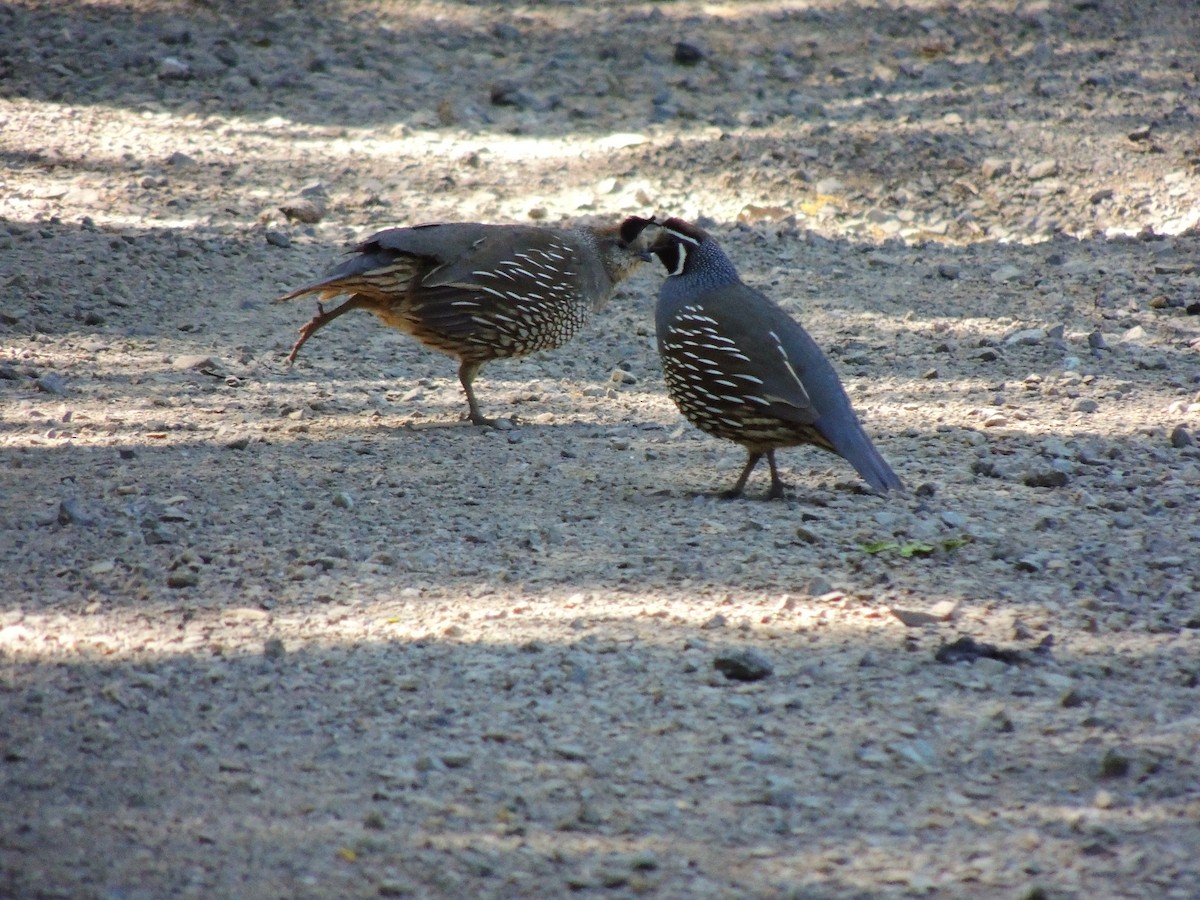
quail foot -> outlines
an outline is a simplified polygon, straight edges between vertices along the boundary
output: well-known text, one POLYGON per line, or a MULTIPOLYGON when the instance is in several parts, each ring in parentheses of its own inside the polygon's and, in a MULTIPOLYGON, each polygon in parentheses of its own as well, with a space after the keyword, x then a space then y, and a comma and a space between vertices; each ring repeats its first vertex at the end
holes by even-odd
POLYGON ((631 217, 618 226, 558 228, 470 223, 429 224, 380 231, 354 248, 352 257, 320 279, 278 298, 279 303, 315 293, 319 301, 346 295, 346 301, 328 311, 318 301, 317 314, 303 326, 287 360, 293 363, 301 347, 321 328, 355 308, 372 312, 388 325, 412 335, 424 345, 459 359, 458 376, 466 396, 470 421, 480 426, 493 423, 481 414, 472 383, 483 365, 489 361, 555 348, 570 340, 644 258, 653 220, 631 217))
POLYGON ((831 363, 806 331, 767 296, 742 282, 736 269, 715 240, 701 228, 679 219, 669 219, 656 228, 648 252, 660 259, 667 273, 656 309, 657 342, 668 392, 685 417, 703 432, 741 444, 748 453, 747 463, 727 497, 739 497, 756 465, 765 455, 771 471, 770 499, 781 497, 785 487, 776 467, 775 449, 808 443, 841 456, 878 492, 902 488, 902 483, 867 436, 831 363))

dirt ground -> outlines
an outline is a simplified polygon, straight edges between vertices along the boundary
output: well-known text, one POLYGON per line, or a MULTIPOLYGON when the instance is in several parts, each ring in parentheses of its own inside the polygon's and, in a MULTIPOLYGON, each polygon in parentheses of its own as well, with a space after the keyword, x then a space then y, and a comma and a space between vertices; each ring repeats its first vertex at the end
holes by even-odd
POLYGON ((0 893, 14 898, 653 897, 1194 898, 1200 889, 1200 26, 1194 2, 453 2, 8 2, 0 11, 0 893), (485 367, 476 390, 500 429, 470 427, 452 362, 356 313, 322 330, 291 369, 284 357, 312 305, 270 301, 337 263, 348 243, 382 227, 438 220, 597 222, 650 212, 698 219, 717 236, 746 279, 789 308, 829 352, 877 445, 910 488, 899 497, 870 495, 843 461, 802 447, 780 453, 790 495, 768 503, 763 471, 740 502, 715 499, 740 471, 743 451, 688 427, 664 393, 651 313, 662 273, 646 265, 571 346, 485 367))

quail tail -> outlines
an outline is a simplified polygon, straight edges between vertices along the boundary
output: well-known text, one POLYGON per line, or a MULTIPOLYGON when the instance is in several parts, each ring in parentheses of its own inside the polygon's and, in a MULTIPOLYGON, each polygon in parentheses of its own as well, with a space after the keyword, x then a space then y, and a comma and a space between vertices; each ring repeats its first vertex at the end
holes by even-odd
POLYGON ((903 490, 903 483, 875 447, 856 417, 851 413, 820 422, 819 429, 829 441, 835 452, 851 464, 861 477, 876 490, 882 493, 892 490, 903 490))

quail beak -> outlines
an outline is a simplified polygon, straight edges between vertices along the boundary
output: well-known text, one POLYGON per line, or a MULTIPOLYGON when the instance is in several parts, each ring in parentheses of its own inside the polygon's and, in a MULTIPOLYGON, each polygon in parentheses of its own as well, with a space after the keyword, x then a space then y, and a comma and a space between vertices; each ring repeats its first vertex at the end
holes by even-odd
POLYGON ((661 231, 661 227, 654 218, 646 219, 639 219, 632 216, 625 224, 635 223, 639 227, 636 235, 629 239, 626 246, 642 260, 648 262, 653 258, 649 248, 657 239, 661 231))

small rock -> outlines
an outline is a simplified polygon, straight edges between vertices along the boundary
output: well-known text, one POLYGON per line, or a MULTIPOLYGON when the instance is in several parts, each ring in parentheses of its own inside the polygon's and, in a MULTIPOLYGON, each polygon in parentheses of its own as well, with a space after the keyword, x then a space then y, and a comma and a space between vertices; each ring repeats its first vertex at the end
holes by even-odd
POLYGON ((1170 435, 1170 443, 1173 448, 1180 449, 1195 445, 1195 439, 1184 425, 1180 424, 1175 426, 1170 435))
POLYGON ((1175 275, 1179 275, 1190 274, 1195 271, 1195 265, 1191 263, 1171 263, 1162 262, 1154 264, 1153 268, 1154 274, 1175 275))
POLYGON ((675 44, 673 56, 673 62, 678 65, 689 66, 693 66, 698 64, 703 60, 705 55, 702 49, 695 45, 687 42, 680 41, 675 44))
POLYGON ((1039 180, 1058 175, 1060 168, 1058 161, 1053 159, 1046 159, 1033 164, 1027 169, 1027 177, 1031 180, 1039 180))
POLYGON ((809 580, 805 586, 804 591, 808 596, 817 597, 825 595, 834 591, 832 584, 824 577, 820 575, 814 575, 809 580))
POLYGON ((1037 345, 1046 339, 1047 335, 1046 331, 1041 328, 1034 328, 1030 329, 1026 329, 1015 332, 1004 339, 1004 343, 1011 346, 1024 345, 1037 345))
POLYGON ((1147 336, 1145 329, 1140 324, 1129 329, 1123 333, 1120 339, 1120 343, 1131 343, 1145 340, 1147 336))
POLYGON ((1102 332, 1098 331, 1094 331, 1089 334, 1087 339, 1089 347, 1094 350, 1107 350, 1109 347, 1102 332))
POLYGON ((1069 476, 1065 473, 1054 469, 1048 469, 1028 472, 1022 481, 1026 486, 1044 488, 1058 488, 1066 486, 1070 480, 1069 476))
POLYGON ((58 524, 62 525, 73 524, 83 526, 90 526, 97 523, 98 518, 82 509, 77 500, 73 499, 67 499, 60 502, 57 518, 58 524))
POLYGON ((747 648, 723 653, 714 658, 713 666, 728 679, 749 682, 761 680, 773 674, 773 664, 763 653, 751 648, 747 648))
POLYGON ((1023 661, 1021 653, 1016 650, 1001 648, 989 643, 976 641, 968 636, 963 636, 951 643, 940 647, 935 654, 935 661, 944 664, 955 664, 959 662, 973 662, 978 659, 994 659, 1007 664, 1016 664, 1023 661))
POLYGON ((984 362, 992 362, 997 360, 1000 358, 1000 354, 996 349, 988 347, 990 348, 984 348, 977 353, 976 358, 984 362))
POLYGON ((320 221, 325 213, 325 204, 320 199, 303 197, 283 204, 278 208, 288 219, 307 224, 314 224, 320 221))
POLYGON ((1041 571, 1043 567, 1041 562, 1035 556, 1027 556, 1019 559, 1014 563, 1014 567, 1017 571, 1029 573, 1036 573, 1041 571))
POLYGON ((565 760, 572 761, 586 761, 589 757, 589 753, 583 746, 575 744, 556 744, 551 749, 557 756, 565 760))
POLYGON ((192 75, 192 70, 189 64, 174 57, 164 57, 159 62, 157 73, 158 78, 165 81, 190 79, 192 75))
POLYGON ((921 627, 927 625, 937 624, 946 621, 947 617, 938 615, 931 611, 907 609, 893 606, 888 609, 898 620, 907 627, 921 627))
POLYGON ((1092 413, 1097 411, 1100 405, 1097 401, 1087 398, 1078 398, 1072 405, 1072 411, 1087 413, 1092 413))
POLYGON ((1026 273, 1023 269, 1014 265, 1007 265, 994 270, 990 275, 990 279, 995 283, 1005 282, 1022 277, 1026 273))
POLYGON ((167 580, 167 586, 174 589, 196 586, 199 581, 198 573, 188 568, 181 568, 169 573, 167 580))
POLYGON ((264 643, 263 654, 266 659, 276 660, 284 657, 286 650, 284 643, 280 638, 276 637, 268 638, 264 643))
POLYGON ((638 379, 634 374, 618 367, 613 370, 610 376, 610 380, 615 383, 632 385, 637 383, 638 379))
POLYGON ((796 527, 795 531, 796 537, 799 541, 809 544, 817 544, 821 542, 820 536, 809 528, 802 525, 796 527))
POLYGON ((981 164, 980 171, 984 178, 991 179, 1003 176, 1009 174, 1011 170, 1011 161, 997 158, 987 158, 981 164))
POLYGON ((950 263, 940 263, 937 268, 938 275, 944 279, 951 280, 957 279, 960 275, 961 271, 961 267, 956 264, 950 263))
POLYGON ((184 371, 195 370, 205 374, 223 377, 226 370, 221 360, 215 357, 201 354, 186 354, 173 358, 171 362, 172 369, 176 371, 184 371))
POLYGON ((1130 770, 1130 761, 1125 754, 1111 747, 1105 753, 1101 761, 1099 774, 1101 778, 1118 778, 1126 776, 1130 770))
POLYGON ((1152 128, 1149 124, 1136 127, 1127 134, 1129 140, 1135 142, 1141 142, 1150 141, 1152 128))
POLYGON ((176 167, 184 167, 196 165, 196 160, 189 155, 181 151, 175 151, 166 158, 165 164, 176 167))
POLYGON ((1093 799, 1093 805, 1099 809, 1108 809, 1113 807, 1116 803, 1116 799, 1111 792, 1104 790, 1098 790, 1093 799))
POLYGON ((38 378, 35 383, 36 388, 40 391, 54 395, 61 396, 66 393, 66 382, 62 377, 56 374, 48 374, 38 378))
POLYGON ((291 237, 286 233, 275 230, 268 230, 265 235, 266 242, 273 246, 284 248, 290 247, 291 243, 291 237))
POLYGON ((332 500, 333 506, 349 510, 354 508, 354 502, 352 496, 347 492, 342 491, 334 494, 332 500))

